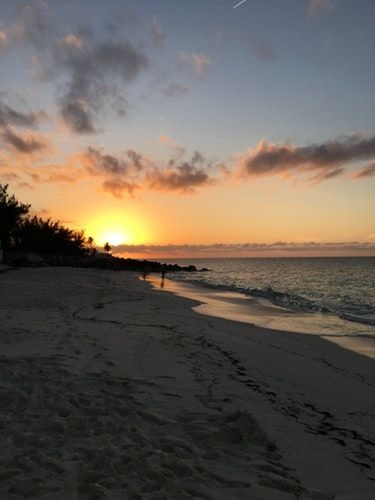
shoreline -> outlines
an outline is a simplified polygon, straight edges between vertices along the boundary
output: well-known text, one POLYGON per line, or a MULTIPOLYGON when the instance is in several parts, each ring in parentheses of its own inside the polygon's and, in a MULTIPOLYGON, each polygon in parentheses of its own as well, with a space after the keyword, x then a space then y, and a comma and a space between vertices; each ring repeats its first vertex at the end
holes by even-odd
POLYGON ((191 299, 199 303, 192 309, 201 314, 224 319, 246 323, 268 330, 275 330, 287 333, 295 333, 303 335, 314 335, 357 353, 375 360, 375 336, 365 333, 369 328, 375 329, 372 325, 367 327, 363 324, 353 326, 353 330, 357 329, 359 331, 350 335, 342 335, 334 333, 340 331, 340 326, 344 320, 329 313, 297 313, 276 305, 266 299, 250 297, 242 293, 210 288, 182 281, 167 279, 161 280, 157 275, 151 275, 146 279, 156 290, 169 291, 179 296, 191 299))
POLYGON ((365 500, 372 498, 375 478, 375 380, 374 361, 316 336, 288 333, 262 329, 251 325, 198 314, 190 309, 197 303, 168 293, 158 293, 131 272, 72 268, 41 268, 4 271, 1 275, 0 375, 2 400, 6 402, 0 409, 0 431, 4 444, 0 456, 0 498, 13 499, 31 496, 56 500, 67 498, 129 498, 139 495, 143 498, 294 499, 328 500, 339 499, 365 500))

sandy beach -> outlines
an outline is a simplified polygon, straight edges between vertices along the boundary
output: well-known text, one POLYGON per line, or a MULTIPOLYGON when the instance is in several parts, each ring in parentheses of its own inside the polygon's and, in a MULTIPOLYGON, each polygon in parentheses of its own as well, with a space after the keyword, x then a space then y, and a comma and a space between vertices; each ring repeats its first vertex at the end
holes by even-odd
POLYGON ((192 309, 196 302, 154 289, 133 272, 47 267, 35 269, 1 269, 0 277, 0 499, 33 498, 60 499, 180 499, 195 498, 218 499, 259 499, 363 500, 375 498, 375 360, 315 336, 264 329, 252 325, 199 314, 192 309))

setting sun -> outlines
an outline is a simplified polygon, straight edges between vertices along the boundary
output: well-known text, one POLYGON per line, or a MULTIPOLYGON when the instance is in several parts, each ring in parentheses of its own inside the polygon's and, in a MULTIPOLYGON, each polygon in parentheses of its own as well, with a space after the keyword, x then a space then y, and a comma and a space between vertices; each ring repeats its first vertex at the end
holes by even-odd
POLYGON ((103 233, 98 240, 98 244, 102 246, 103 246, 107 241, 110 245, 115 246, 129 242, 129 236, 122 231, 118 230, 111 230, 103 233))
POLYGON ((100 215, 94 218, 94 220, 86 225, 85 232, 87 236, 91 236, 94 240, 94 244, 103 247, 107 241, 112 246, 117 246, 123 244, 135 244, 143 242, 143 225, 140 220, 136 220, 131 216, 126 216, 113 213, 102 215, 100 215))

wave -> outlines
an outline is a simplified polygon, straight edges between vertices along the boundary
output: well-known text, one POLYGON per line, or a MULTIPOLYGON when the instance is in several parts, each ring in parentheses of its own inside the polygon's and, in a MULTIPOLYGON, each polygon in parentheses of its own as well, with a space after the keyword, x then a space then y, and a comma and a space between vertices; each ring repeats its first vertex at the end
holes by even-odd
MULTIPOLYGON (((268 300, 275 305, 281 307, 285 308, 294 312, 313 313, 333 314, 347 321, 368 325, 375 326, 375 318, 361 316, 343 311, 339 311, 326 305, 322 305, 307 298, 296 294, 278 291, 269 286, 262 288, 249 288, 239 287, 235 285, 215 284, 199 279, 190 279, 181 281, 188 281, 189 283, 211 289, 228 291, 240 293, 247 296, 261 298, 268 300)), ((172 277, 179 281, 179 276, 172 277)))
POLYGON ((371 326, 375 326, 375 318, 370 318, 360 317, 356 315, 345 313, 340 313, 339 317, 347 321, 349 321, 364 324, 371 326))

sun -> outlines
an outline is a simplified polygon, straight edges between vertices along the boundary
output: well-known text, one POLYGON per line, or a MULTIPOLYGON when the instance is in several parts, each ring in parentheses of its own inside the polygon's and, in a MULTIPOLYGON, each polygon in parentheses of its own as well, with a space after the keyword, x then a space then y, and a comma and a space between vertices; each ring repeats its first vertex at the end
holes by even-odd
POLYGON ((111 230, 106 230, 102 233, 98 239, 98 244, 102 246, 107 242, 112 246, 117 246, 123 244, 129 243, 130 239, 129 235, 125 233, 125 231, 117 229, 109 229, 111 230))
POLYGON ((95 215, 92 220, 85 225, 85 235, 93 237, 95 246, 102 247, 107 243, 113 248, 122 245, 130 245, 142 242, 144 234, 142 221, 128 214, 127 215, 110 212, 108 213, 95 215))

